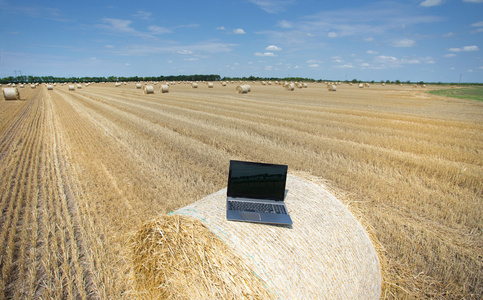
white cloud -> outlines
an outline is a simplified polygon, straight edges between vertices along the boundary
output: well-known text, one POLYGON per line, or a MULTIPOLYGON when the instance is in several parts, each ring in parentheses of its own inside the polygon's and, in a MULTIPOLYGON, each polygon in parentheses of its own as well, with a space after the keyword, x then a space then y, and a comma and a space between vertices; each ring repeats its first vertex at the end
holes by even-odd
POLYGON ((114 48, 114 46, 112 45, 105 45, 106 48, 114 48))
POLYGON ((193 51, 189 50, 178 50, 177 53, 180 54, 185 55, 189 55, 193 54, 193 51))
POLYGON ((262 9, 269 13, 279 13, 285 11, 286 7, 294 2, 292 1, 294 0, 248 0, 252 3, 258 6, 262 9))
POLYGON ((426 0, 421 3, 420 2, 420 6, 427 7, 431 7, 441 5, 443 2, 443 0, 426 0))
POLYGON ((391 45, 394 47, 414 47, 416 43, 414 40, 408 39, 400 39, 402 40, 397 40, 392 42, 391 45))
POLYGON ((483 21, 478 22, 474 23, 470 26, 477 27, 483 27, 483 21))
POLYGON ((449 54, 443 55, 443 57, 447 58, 454 57, 457 55, 452 53, 451 53, 449 54))
POLYGON ((312 64, 320 63, 320 61, 319 60, 311 59, 312 60, 307 60, 307 63, 312 64))
POLYGON ((246 33, 243 29, 239 28, 238 29, 234 29, 233 32, 235 34, 244 34, 246 33))
POLYGON ((144 20, 149 20, 152 14, 151 12, 139 11, 137 13, 133 15, 134 17, 144 20))
POLYGON ((282 20, 278 22, 278 26, 282 28, 289 29, 289 28, 293 28, 293 24, 291 22, 284 20, 282 20))
POLYGON ((197 58, 185 58, 184 61, 196 61, 200 59, 197 58))
POLYGON ((224 26, 220 26, 220 27, 215 28, 218 30, 225 30, 225 27, 224 26))
POLYGON ((102 20, 104 24, 96 25, 100 28, 104 29, 113 33, 120 34, 124 35, 127 34, 134 36, 145 38, 156 38, 151 34, 153 33, 145 33, 138 31, 131 27, 132 21, 130 20, 117 19, 109 18, 103 18, 102 20))
POLYGON ((359 65, 362 67, 368 67, 371 65, 368 63, 363 63, 359 65))
POLYGON ((328 35, 329 38, 334 38, 338 36, 339 35, 335 32, 329 32, 328 35))
POLYGON ((335 68, 339 68, 344 69, 354 68, 354 67, 353 65, 349 63, 350 64, 339 65, 341 66, 335 66, 335 68))
POLYGON ((277 56, 275 54, 271 52, 267 52, 263 53, 258 52, 254 54, 255 56, 264 57, 273 57, 277 56))
POLYGON ((367 50, 367 54, 374 55, 380 54, 376 51, 372 50, 367 50))
POLYGON ((130 66, 130 63, 125 63, 125 66, 130 66))
POLYGON ((265 50, 272 51, 280 51, 283 49, 279 47, 274 45, 270 45, 266 47, 265 50))
POLYGON ((483 0, 463 0, 463 2, 476 3, 483 3, 483 0))
POLYGON ((309 67, 312 68, 318 68, 319 66, 319 64, 310 64, 309 67))
POLYGON ((153 34, 162 34, 171 33, 173 32, 169 29, 153 25, 151 26, 148 27, 148 28, 152 33, 153 34))
POLYGON ((449 32, 441 36, 444 37, 451 37, 455 36, 455 34, 451 32, 449 32))
POLYGON ((463 51, 479 51, 479 50, 478 46, 472 45, 474 46, 465 46, 463 47, 463 51))
POLYGON ((369 42, 371 42, 375 40, 373 37, 367 37, 369 38, 365 38, 364 41, 369 42))
POLYGON ((473 45, 471 46, 465 46, 461 48, 449 48, 448 51, 455 52, 460 52, 464 51, 466 52, 479 51, 479 50, 478 46, 473 45))
POLYGON ((399 60, 395 57, 391 56, 387 56, 381 55, 383 56, 377 56, 375 59, 376 62, 384 64, 391 63, 399 62, 397 61, 399 60))
POLYGON ((265 70, 269 71, 273 70, 273 66, 265 66, 265 70))

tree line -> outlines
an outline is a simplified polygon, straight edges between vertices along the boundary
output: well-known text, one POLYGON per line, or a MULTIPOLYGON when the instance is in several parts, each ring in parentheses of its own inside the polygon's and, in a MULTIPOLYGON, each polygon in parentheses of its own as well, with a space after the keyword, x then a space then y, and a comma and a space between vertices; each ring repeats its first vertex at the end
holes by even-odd
MULTIPOLYGON (((320 79, 316 80, 311 78, 297 77, 258 77, 254 76, 234 77, 221 77, 220 75, 212 74, 207 75, 199 74, 193 75, 146 76, 145 77, 135 76, 127 77, 123 76, 95 77, 65 77, 43 76, 12 76, 1 78, 0 83, 4 84, 11 83, 52 83, 77 82, 81 83, 88 82, 128 82, 151 81, 293 81, 316 82, 320 82, 327 81, 331 82, 340 80, 326 80, 320 79)), ((421 81, 417 82, 394 80, 395 81, 385 80, 381 80, 380 83, 393 84, 398 84, 402 83, 411 84, 432 84, 443 85, 447 84, 456 85, 459 83, 426 82, 421 81)), ((347 83, 351 82, 356 83, 368 82, 374 84, 375 80, 369 81, 363 81, 354 79, 351 81, 348 80, 342 81, 347 83)), ((462 83, 459 85, 483 85, 482 83, 462 83)))

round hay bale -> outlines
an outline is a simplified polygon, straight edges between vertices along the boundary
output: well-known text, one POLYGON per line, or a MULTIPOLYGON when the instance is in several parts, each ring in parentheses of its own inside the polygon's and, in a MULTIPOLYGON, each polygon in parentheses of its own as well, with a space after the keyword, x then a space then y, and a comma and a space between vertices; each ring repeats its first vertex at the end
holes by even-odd
POLYGON ((82 85, 81 84, 77 84, 77 89, 82 89, 82 85))
POLYGON ((38 85, 33 84, 29 85, 31 86, 31 89, 36 89, 36 86, 38 85))
POLYGON ((192 88, 198 88, 198 84, 195 82, 194 81, 191 85, 192 88))
POLYGON ((5 100, 20 100, 20 95, 17 88, 15 87, 6 87, 8 88, 3 88, 3 95, 5 100))
POLYGON ((236 86, 236 92, 239 94, 245 94, 251 91, 251 89, 250 85, 240 85, 236 86))
POLYGON ((337 90, 337 86, 335 85, 328 85, 328 91, 336 91, 337 90))
POLYGON ((75 86, 73 85, 69 85, 68 88, 69 91, 74 91, 75 90, 75 86))
POLYGON ((53 90, 53 85, 48 84, 47 86, 47 90, 53 90))
POLYGON ((144 86, 144 94, 154 94, 154 87, 151 85, 148 85, 144 86))
POLYGON ((142 87, 143 86, 139 83, 136 84, 136 89, 141 89, 142 87))
POLYGON ((165 84, 163 85, 161 85, 160 89, 161 93, 168 93, 169 91, 169 86, 165 84))
POLYGON ((132 273, 135 291, 147 299, 275 299, 275 295, 267 289, 265 284, 231 248, 211 231, 199 220, 186 216, 173 215, 162 217, 144 224, 130 240, 132 273))
POLYGON ((208 82, 207 85, 208 88, 213 88, 213 83, 212 82, 208 82))
POLYGON ((122 85, 121 83, 117 82, 115 83, 115 87, 118 87, 122 85))
POLYGON ((359 88, 364 88, 364 84, 362 83, 360 83, 359 86, 359 88))
POLYGON ((219 191, 174 212, 175 215, 185 215, 201 220, 203 224, 222 239, 238 256, 244 260, 261 279, 267 283, 267 287, 275 292, 280 299, 379 299, 381 290, 381 274, 379 262, 376 252, 367 234, 362 226, 339 200, 329 193, 323 185, 290 174, 287 179, 285 203, 293 221, 293 226, 273 226, 254 223, 226 221, 226 188, 219 191))
POLYGON ((223 86, 226 86, 228 84, 225 82, 221 82, 222 87, 223 86))
POLYGON ((286 84, 285 87, 286 90, 289 91, 294 91, 295 87, 296 86, 292 83, 288 84, 286 84))

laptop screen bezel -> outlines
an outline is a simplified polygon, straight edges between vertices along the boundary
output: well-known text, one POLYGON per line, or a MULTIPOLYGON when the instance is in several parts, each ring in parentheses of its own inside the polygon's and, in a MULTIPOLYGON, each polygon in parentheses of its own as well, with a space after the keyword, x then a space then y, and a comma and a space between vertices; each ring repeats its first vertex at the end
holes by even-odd
POLYGON ((286 165, 255 162, 248 161, 230 160, 230 165, 229 170, 227 190, 227 197, 232 198, 243 198, 254 199, 267 200, 284 201, 288 166, 286 165), (267 167, 279 169, 281 174, 283 175, 283 190, 281 190, 279 194, 269 196, 252 193, 246 193, 234 192, 232 189, 232 170, 238 166, 236 165, 248 165, 255 168, 258 166, 266 168, 267 167))

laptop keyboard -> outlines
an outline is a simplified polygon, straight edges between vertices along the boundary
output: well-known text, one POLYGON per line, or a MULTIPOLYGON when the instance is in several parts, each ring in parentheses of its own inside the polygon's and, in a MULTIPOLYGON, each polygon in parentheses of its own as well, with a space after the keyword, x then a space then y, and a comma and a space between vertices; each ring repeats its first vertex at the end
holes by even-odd
POLYGON ((283 214, 287 214, 285 207, 282 205, 273 204, 259 203, 250 202, 232 201, 228 201, 228 210, 243 211, 255 212, 262 213, 283 214))

